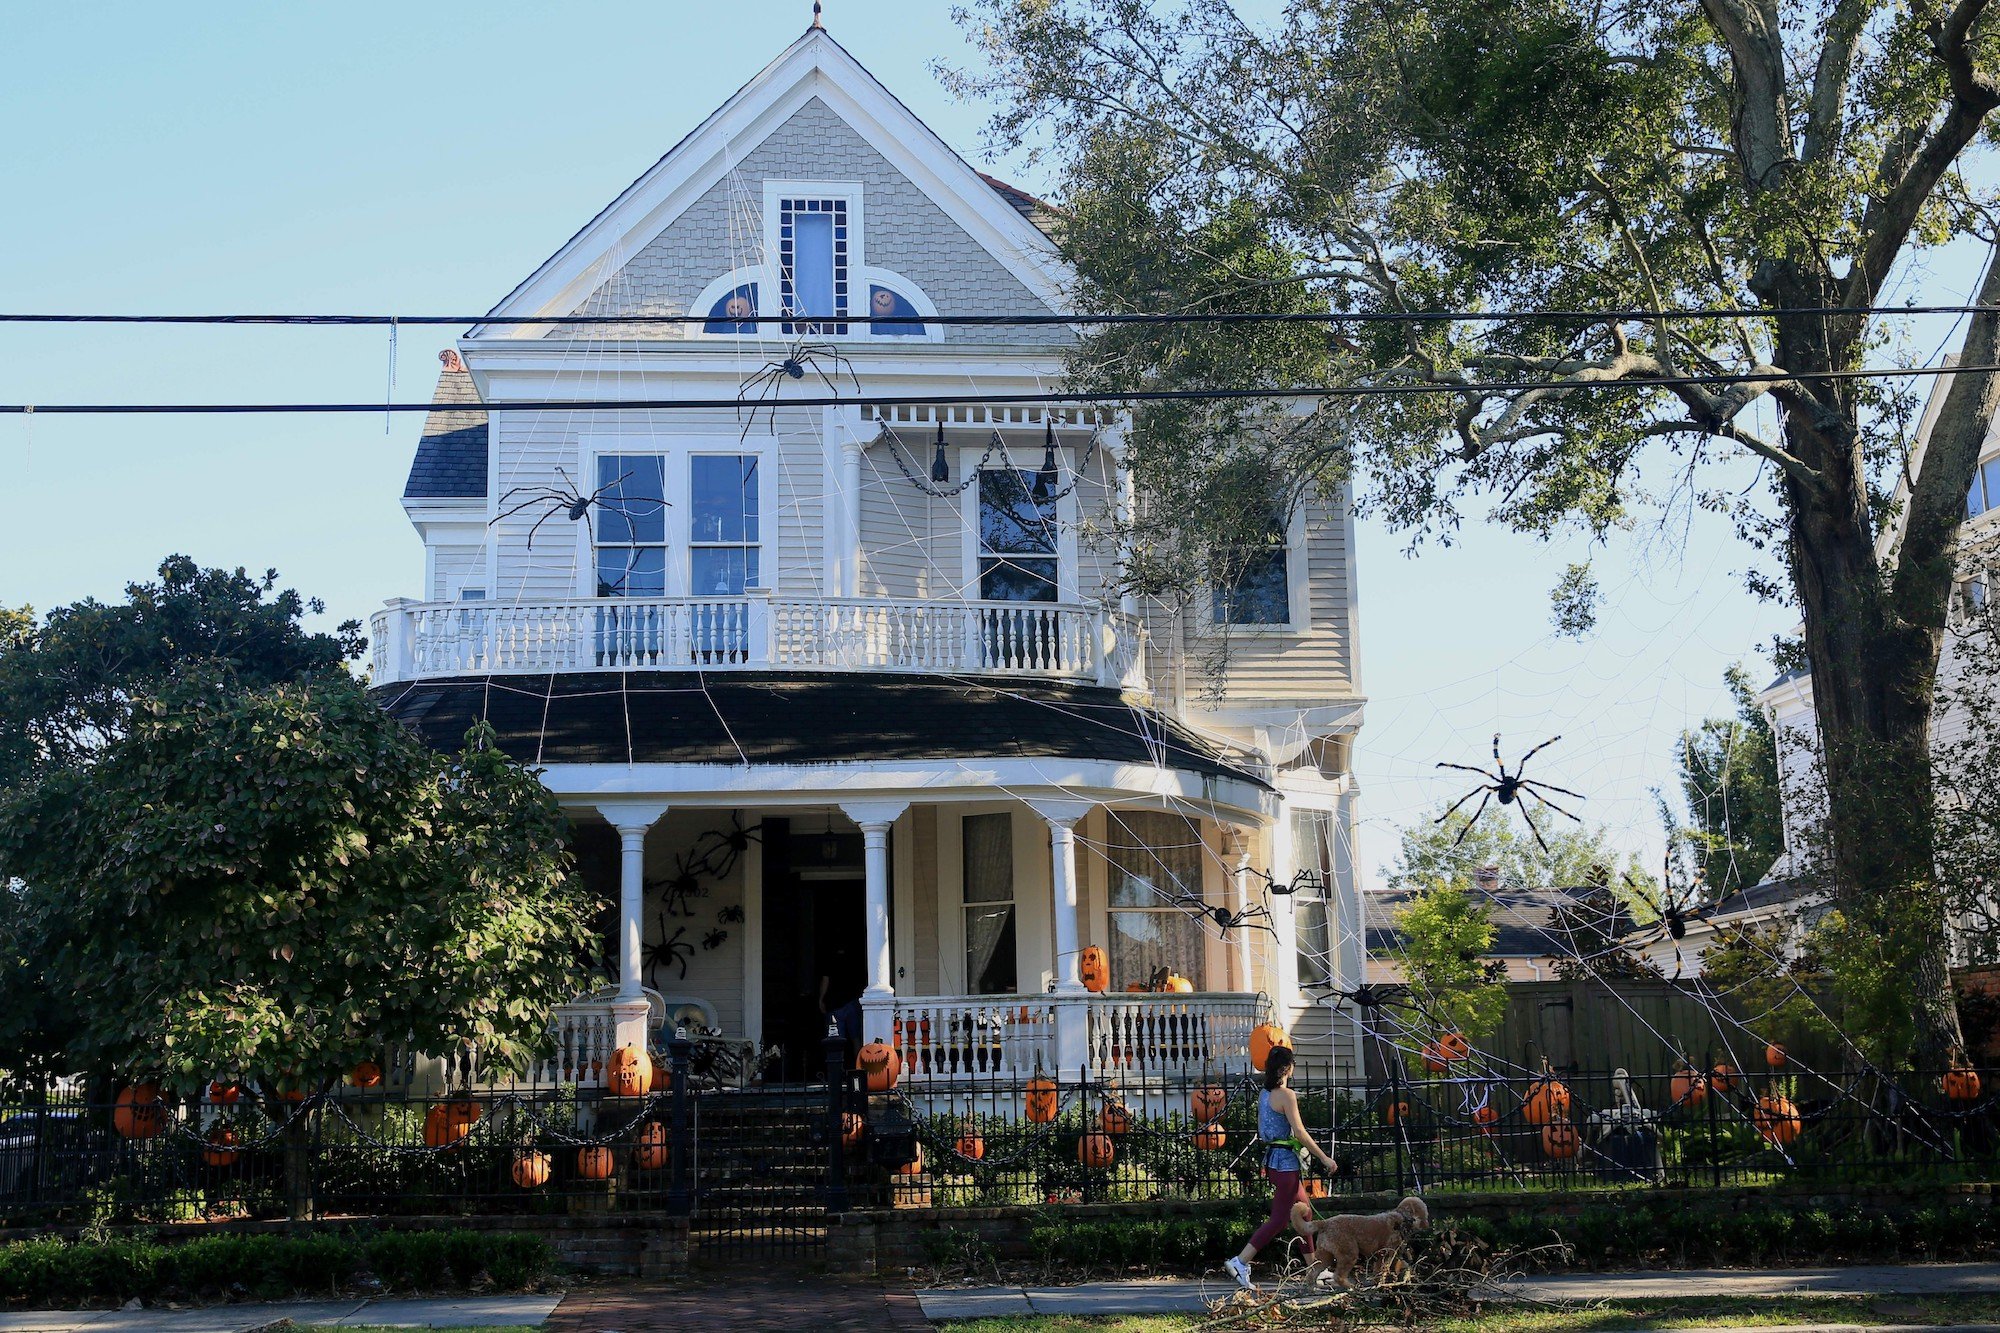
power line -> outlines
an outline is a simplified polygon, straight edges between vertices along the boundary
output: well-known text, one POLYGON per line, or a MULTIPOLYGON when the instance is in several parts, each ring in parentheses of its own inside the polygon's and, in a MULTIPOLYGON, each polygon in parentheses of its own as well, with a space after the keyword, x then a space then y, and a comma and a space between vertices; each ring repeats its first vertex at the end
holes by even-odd
MULTIPOLYGON (((1567 392, 1857 380, 2000 372, 2000 364, 1941 364, 1859 370, 1724 373, 1613 380, 1530 380, 1196 389, 1124 390, 1010 393, 810 395, 776 400, 771 405, 792 408, 852 406, 881 407, 990 406, 1373 397, 1516 393, 1543 390, 1567 392)), ((401 413, 441 411, 658 411, 740 409, 760 405, 739 397, 662 399, 547 399, 462 403, 411 402, 106 404, 0 404, 0 415, 200 415, 401 413)))
POLYGON ((1653 322, 1666 320, 1769 319, 1826 316, 1955 315, 2000 313, 2000 306, 1958 305, 1909 306, 1647 309, 1504 311, 1228 312, 1129 312, 905 314, 881 318, 854 314, 816 315, 785 314, 733 316, 705 314, 507 315, 410 315, 349 313, 144 314, 0 312, 0 324, 223 325, 357 327, 472 325, 566 326, 728 324, 817 326, 821 325, 1062 326, 1293 324, 1604 322, 1653 322))

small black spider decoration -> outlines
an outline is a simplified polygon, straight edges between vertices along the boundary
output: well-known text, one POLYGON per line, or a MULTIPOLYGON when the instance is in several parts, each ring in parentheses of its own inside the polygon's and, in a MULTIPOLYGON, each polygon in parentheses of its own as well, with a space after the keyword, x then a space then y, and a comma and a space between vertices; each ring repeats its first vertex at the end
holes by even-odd
POLYGON ((531 549, 541 526, 559 515, 572 522, 584 521, 588 529, 591 508, 612 508, 629 517, 647 516, 665 510, 666 500, 651 496, 627 496, 623 490, 624 483, 634 474, 628 472, 587 494, 580 492, 562 467, 554 469, 561 480, 561 486, 519 486, 507 491, 500 501, 500 511, 488 526, 538 506, 544 509, 529 529, 527 545, 531 549))
POLYGON ((745 921, 745 911, 741 905, 732 904, 719 910, 716 918, 720 924, 729 925, 740 924, 745 921))
POLYGON ((1580 818, 1556 804, 1542 793, 1554 792, 1579 800, 1588 799, 1580 794, 1555 785, 1528 780, 1524 775, 1526 763, 1542 750, 1560 740, 1560 736, 1553 737, 1529 750, 1510 775, 1499 751, 1500 736, 1497 732, 1493 738, 1492 751, 1497 773, 1467 765, 1439 762, 1436 767, 1474 773, 1488 779, 1451 805, 1434 823, 1442 824, 1476 794, 1481 801, 1452 845, 1458 846, 1476 823, 1492 798, 1497 797, 1502 806, 1517 804, 1539 847, 1547 854, 1548 848, 1523 798, 1531 798, 1541 805, 1581 824, 1580 818))
POLYGON ((1681 946, 1691 922, 1705 921, 1717 905, 1710 901, 1705 868, 1697 868, 1685 883, 1675 884, 1673 876, 1673 862, 1670 852, 1663 862, 1661 886, 1655 894, 1629 875, 1624 877, 1627 891, 1635 900, 1655 911, 1656 918, 1651 925, 1623 942, 1623 947, 1636 956, 1643 956, 1639 951, 1666 941, 1673 942, 1674 968, 1670 979, 1679 981, 1684 964, 1681 946))
POLYGON ((768 363, 743 381, 738 393, 739 415, 746 404, 750 410, 741 437, 746 438, 760 411, 766 414, 767 426, 775 430, 775 414, 784 385, 789 381, 803 381, 810 371, 836 398, 840 392, 838 378, 844 374, 859 395, 861 387, 850 361, 831 344, 810 342, 802 337, 787 350, 782 359, 768 363))
POLYGON ((677 966, 679 979, 685 982, 687 975, 687 967, 694 954, 694 946, 686 940, 687 928, 682 925, 658 944, 649 944, 645 947, 643 960, 645 971, 656 978, 670 966, 677 966))
POLYGON ((708 931, 703 937, 701 943, 704 951, 712 951, 720 947, 728 938, 729 932, 716 927, 708 931))

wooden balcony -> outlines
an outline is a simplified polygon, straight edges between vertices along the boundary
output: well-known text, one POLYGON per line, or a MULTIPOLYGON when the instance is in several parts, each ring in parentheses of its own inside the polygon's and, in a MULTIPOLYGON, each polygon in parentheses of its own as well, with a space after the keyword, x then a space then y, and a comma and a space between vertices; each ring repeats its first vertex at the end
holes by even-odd
POLYGON ((377 684, 461 676, 618 671, 758 671, 879 672, 1044 678, 1132 689, 1145 689, 1145 633, 1135 617, 1085 604, 862 598, 795 598, 753 593, 738 597, 581 599, 523 602, 393 602, 371 619, 373 681, 377 684))

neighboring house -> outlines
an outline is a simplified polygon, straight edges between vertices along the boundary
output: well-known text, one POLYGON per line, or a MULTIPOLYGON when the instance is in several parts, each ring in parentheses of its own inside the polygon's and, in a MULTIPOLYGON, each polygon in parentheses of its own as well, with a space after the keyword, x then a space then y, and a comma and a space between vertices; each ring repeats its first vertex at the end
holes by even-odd
MULTIPOLYGON (((1496 934, 1484 958, 1500 965, 1509 981, 1556 980, 1562 960, 1599 956, 1611 942, 1632 931, 1633 921, 1623 909, 1606 907, 1588 888, 1515 888, 1497 884, 1493 888, 1474 888, 1475 897, 1485 904, 1496 934)), ((1396 983, 1406 979, 1404 939, 1396 923, 1397 914, 1417 895, 1406 890, 1372 890, 1363 894, 1367 936, 1366 980, 1375 983, 1396 983)))
MULTIPOLYGON (((1625 941, 1632 956, 1650 964, 1668 979, 1693 980, 1704 973, 1704 955, 1723 932, 1753 927, 1762 930, 1796 918, 1809 925, 1824 898, 1805 878, 1770 879, 1731 892, 1704 909, 1690 909, 1683 914, 1683 934, 1677 941, 1662 921, 1649 923, 1628 934, 1625 941)), ((1782 942, 1788 952, 1797 945, 1794 938, 1782 942)))
MULTIPOLYGON (((1960 569, 1936 680, 1942 701, 1933 723, 1933 749, 1964 740, 1971 701, 2000 702, 2000 683, 1978 677, 1981 668, 1969 663, 1958 629, 2000 590, 2000 421, 1990 426, 1967 498, 1967 518, 1960 537, 1960 569)), ((1809 874, 1821 856, 1827 801, 1820 764, 1819 730, 1810 675, 1801 669, 1779 676, 1756 697, 1771 723, 1777 750, 1785 853, 1769 873, 1773 879, 1809 874)), ((1910 469, 1920 469, 1931 429, 1950 384, 1940 376, 1920 423, 1910 469)), ((1886 531, 1877 546, 1886 557, 1902 534, 1898 524, 1886 531)), ((1957 963, 1980 962, 1969 955, 1967 937, 1959 936, 1957 963)), ((1907 496, 1907 482, 1898 484, 1892 500, 1900 510, 1907 496)))
POLYGON ((563 1011, 565 1050, 630 1040, 649 1023, 642 984, 662 994, 670 1017, 785 1053, 765 1073, 797 1078, 818 1062, 829 1008, 859 994, 864 1037, 899 1041, 911 1081, 1024 1077, 1036 1067, 1135 1076, 1201 1061, 1238 1065, 1250 1026, 1268 1014, 1289 1025, 1309 1057, 1353 1059, 1354 1037, 1302 984, 1352 985, 1360 971, 1348 754, 1361 721, 1349 494, 1321 494, 1191 624, 1117 590, 1117 557, 1093 533, 1137 497, 1122 466, 1127 424, 1119 415, 979 400, 1046 391, 1061 381, 1069 332, 1058 325, 925 325, 918 316, 1061 312, 1068 280, 1039 201, 975 171, 816 25, 616 198, 449 350, 403 499, 425 549, 423 594, 375 613, 373 681, 384 706, 445 748, 484 718, 509 754, 536 767, 573 821, 582 873, 616 905, 602 925, 615 992, 563 1011), (1324 890, 1268 896, 1271 930, 1216 925, 1309 868, 1324 890), (1088 945, 1109 953, 1110 994, 1085 995, 1078 959, 1088 945), (1196 660, 1221 634, 1230 672, 1210 698, 1196 660), (1163 970, 1189 978, 1194 994, 1127 994, 1163 970), (583 405, 605 398, 721 406, 612 410, 583 405), (747 320, 790 313, 832 317, 817 325, 747 320), (586 325, 519 322, 574 314, 603 319, 586 325), (696 323, 645 323, 633 316, 692 314, 696 323))

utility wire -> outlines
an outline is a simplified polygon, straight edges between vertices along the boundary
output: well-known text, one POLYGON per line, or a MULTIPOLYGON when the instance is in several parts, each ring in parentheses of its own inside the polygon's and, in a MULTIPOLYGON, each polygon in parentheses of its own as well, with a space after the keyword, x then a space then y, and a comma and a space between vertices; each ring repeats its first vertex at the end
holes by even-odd
MULTIPOLYGON (((1618 380, 1534 380, 1400 383, 1326 386, 1050 392, 999 394, 976 392, 923 395, 814 395, 774 400, 771 405, 793 408, 851 406, 892 407, 972 406, 1333 398, 1480 393, 1489 395, 1529 391, 1638 390, 1691 386, 1855 380, 2000 372, 2000 364, 1940 364, 1857 370, 1721 373, 1618 380)), ((0 404, 0 415, 210 415, 470 411, 701 410, 763 408, 764 404, 733 397, 662 399, 539 399, 458 404, 426 402, 378 403, 0 404)))
POLYGON ((1060 326, 1288 324, 1595 322, 1653 322, 1663 320, 1767 319, 1818 316, 1959 315, 2000 312, 2000 307, 1961 304, 1924 306, 1647 309, 1507 311, 1234 312, 1135 312, 902 314, 880 320, 856 314, 817 315, 781 314, 720 317, 708 314, 501 315, 494 313, 472 316, 314 313, 148 314, 0 312, 0 324, 270 325, 324 326, 525 325, 678 325, 711 323, 869 326, 875 324, 957 326, 1060 326))

